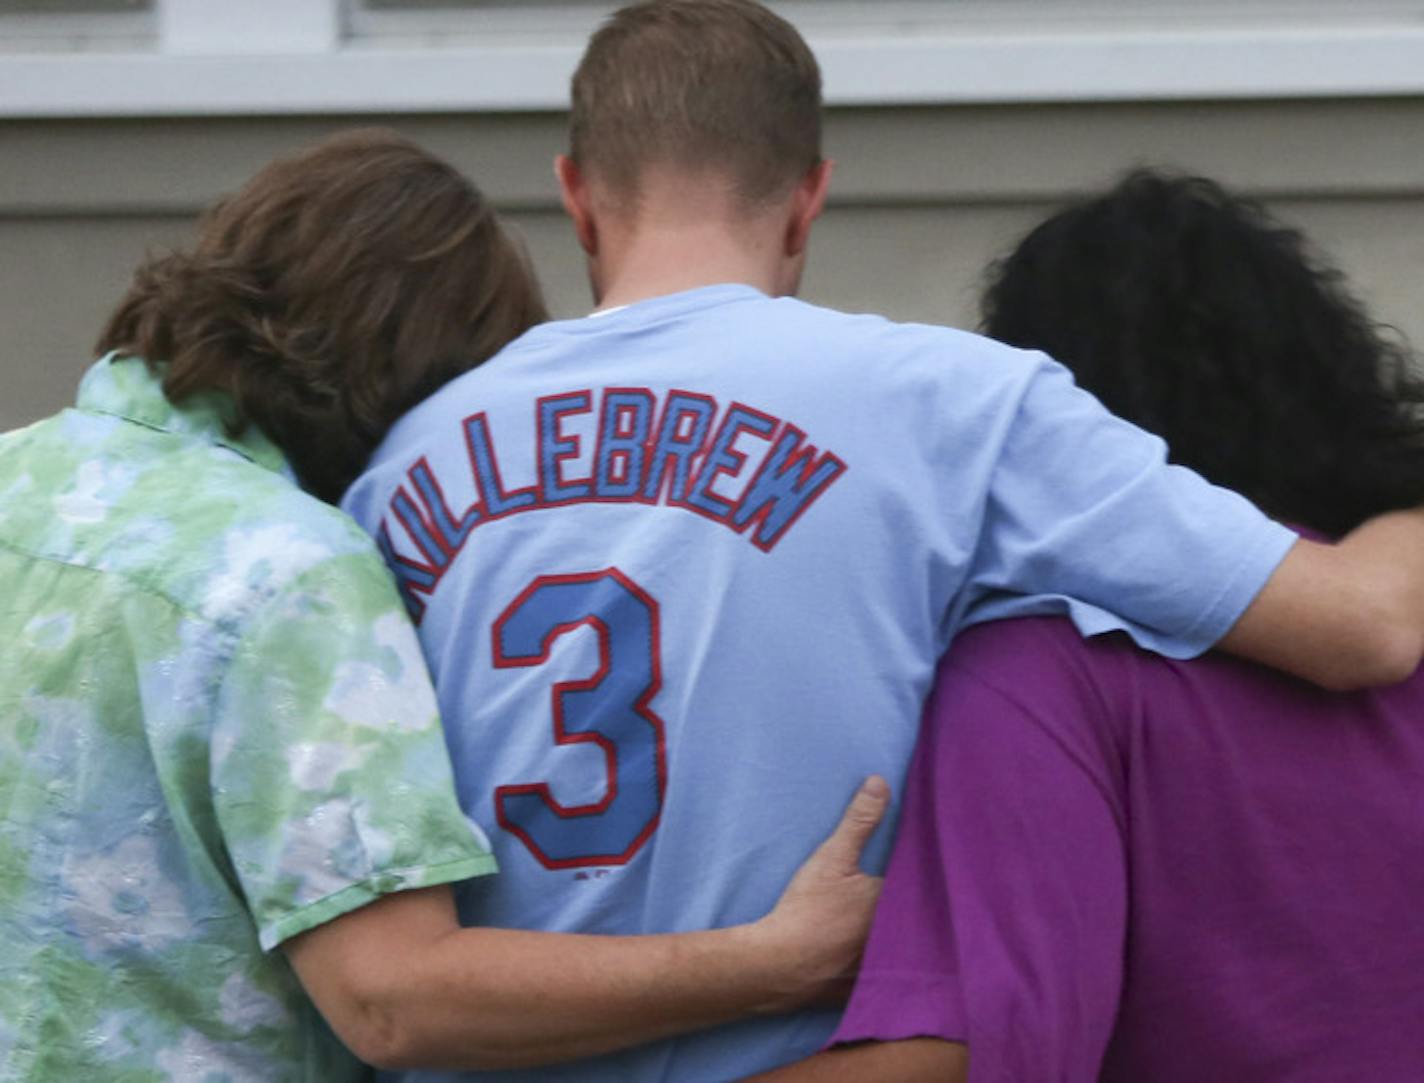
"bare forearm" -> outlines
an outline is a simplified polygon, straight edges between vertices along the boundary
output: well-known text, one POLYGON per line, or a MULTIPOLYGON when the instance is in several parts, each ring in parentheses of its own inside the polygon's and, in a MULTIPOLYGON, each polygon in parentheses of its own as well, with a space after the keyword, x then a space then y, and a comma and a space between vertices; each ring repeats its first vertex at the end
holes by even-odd
POLYGON ((1424 640, 1424 507, 1382 515, 1366 522, 1342 540, 1336 549, 1349 555, 1352 565, 1350 574, 1365 574, 1385 606, 1395 612, 1407 614, 1408 621, 1424 640))
POLYGON ((1344 690, 1396 682, 1414 671, 1424 650, 1424 509, 1385 515, 1366 523, 1334 547, 1301 541, 1290 552, 1254 602, 1218 645, 1224 650, 1278 668, 1329 688, 1344 690))
POLYGON ((389 1022, 394 1048, 382 1058, 409 1065, 504 1068, 584 1058, 753 1015, 788 1010, 805 999, 805 991, 784 986, 795 964, 759 937, 755 925, 723 930, 640 938, 561 935, 490 929, 461 929, 409 961, 407 981, 389 991, 379 1011, 389 1022))

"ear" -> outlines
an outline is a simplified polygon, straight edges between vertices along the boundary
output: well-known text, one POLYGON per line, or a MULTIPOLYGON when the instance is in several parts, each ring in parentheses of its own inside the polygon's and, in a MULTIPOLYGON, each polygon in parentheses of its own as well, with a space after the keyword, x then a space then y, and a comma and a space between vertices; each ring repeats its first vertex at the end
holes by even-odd
POLYGON ((792 196, 792 211, 785 238, 786 250, 787 257, 799 257, 803 255, 808 244, 811 227, 824 209, 834 165, 832 160, 826 159, 813 166, 797 184, 792 196))
POLYGON ((571 220, 579 243, 588 256, 596 256, 598 249, 598 237, 588 185, 577 164, 567 155, 560 154, 555 158, 554 169, 559 185, 563 207, 571 220))

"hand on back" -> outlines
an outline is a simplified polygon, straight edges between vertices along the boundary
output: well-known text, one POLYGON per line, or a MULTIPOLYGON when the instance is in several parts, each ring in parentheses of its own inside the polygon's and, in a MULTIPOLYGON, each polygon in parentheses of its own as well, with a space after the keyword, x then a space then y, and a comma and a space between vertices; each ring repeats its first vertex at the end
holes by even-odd
POLYGON ((848 996, 859 962, 883 880, 862 872, 859 863, 864 848, 889 808, 890 790, 884 779, 874 775, 865 781, 852 799, 835 831, 816 849, 791 880, 774 909, 752 927, 764 939, 769 952, 782 953, 794 982, 785 991, 785 998, 767 1005, 767 1012, 783 1011, 809 1002, 840 1003, 848 996))

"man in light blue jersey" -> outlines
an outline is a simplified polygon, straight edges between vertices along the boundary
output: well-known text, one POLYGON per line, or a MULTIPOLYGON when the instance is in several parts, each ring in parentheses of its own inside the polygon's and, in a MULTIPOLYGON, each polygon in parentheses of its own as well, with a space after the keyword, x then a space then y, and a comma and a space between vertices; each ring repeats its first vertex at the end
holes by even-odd
MULTIPOLYGON (((1068 612, 1085 633, 1123 628, 1142 644, 1182 658, 1218 645, 1335 686, 1399 678, 1416 667, 1424 637, 1424 522, 1413 512, 1370 523, 1335 549, 1300 542, 1240 498, 1164 462, 1162 443, 1109 415, 1050 359, 954 331, 831 312, 792 300, 831 173, 819 150, 819 71, 792 27, 750 0, 661 0, 620 10, 594 38, 575 78, 571 154, 557 163, 566 205, 587 255, 598 313, 533 329, 491 361, 451 383, 397 424, 344 504, 378 539, 400 583, 435 675, 464 808, 489 832, 502 872, 461 891, 461 919, 472 924, 618 934, 717 928, 762 912, 865 774, 902 775, 936 659, 965 623, 1018 612, 1068 612)), ((832 1031, 833 1011, 749 1022, 510 1080, 729 1080, 812 1052, 832 1031)))

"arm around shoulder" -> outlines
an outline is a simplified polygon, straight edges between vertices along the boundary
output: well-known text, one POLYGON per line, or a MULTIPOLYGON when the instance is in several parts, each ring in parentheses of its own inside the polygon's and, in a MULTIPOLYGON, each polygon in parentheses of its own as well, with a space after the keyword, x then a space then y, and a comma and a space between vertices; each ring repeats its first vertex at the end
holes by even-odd
POLYGON ((1341 691, 1398 683, 1414 673, 1424 655, 1424 508, 1386 514, 1361 525, 1336 546, 1303 540, 1295 544, 1248 608, 1218 644, 1220 649, 1285 671, 1329 689, 1341 691))

